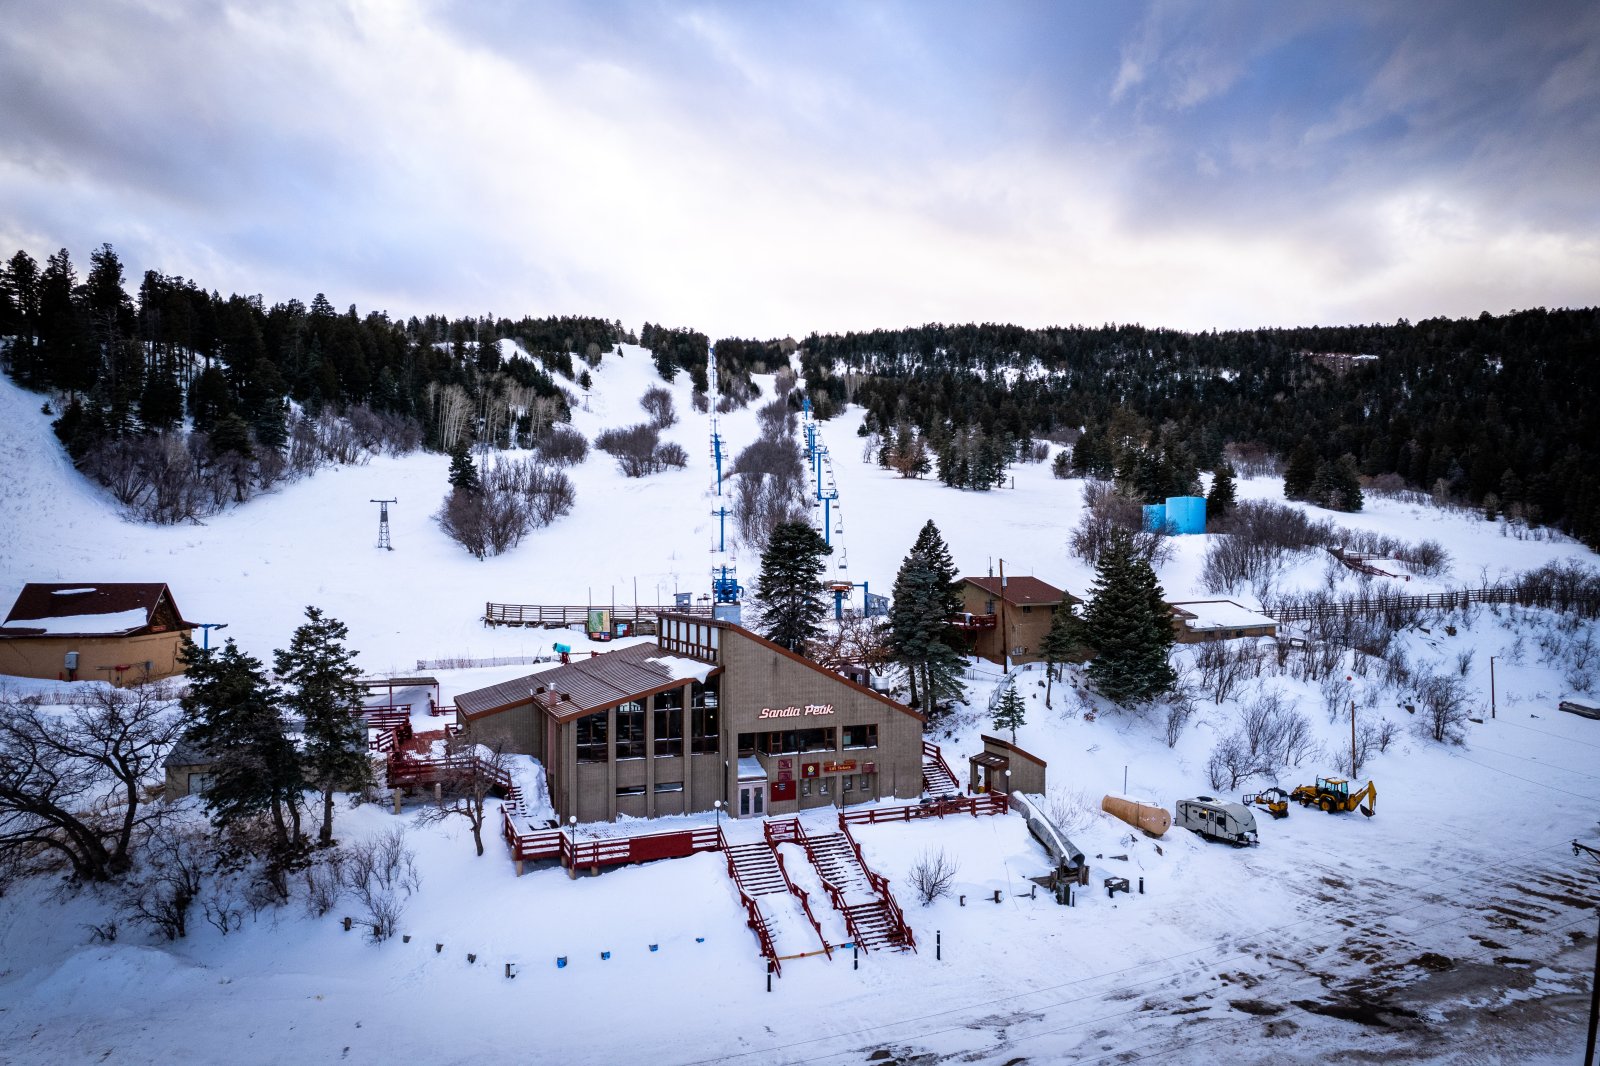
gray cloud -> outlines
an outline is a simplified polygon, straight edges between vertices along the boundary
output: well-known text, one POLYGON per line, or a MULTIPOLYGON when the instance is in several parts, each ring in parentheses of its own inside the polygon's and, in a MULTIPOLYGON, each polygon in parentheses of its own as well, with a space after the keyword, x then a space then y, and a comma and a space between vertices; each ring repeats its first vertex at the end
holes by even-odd
POLYGON ((1600 281, 1600 220, 1591 187, 1600 151, 1600 22, 1588 6, 1159 3, 1134 14, 1092 5, 746 5, 303 2, 218 8, 196 0, 13 6, 0 32, 0 250, 117 245, 134 276, 146 266, 274 300, 326 291, 336 303, 410 313, 591 313, 761 335, 963 318, 1028 322, 1130 320, 1195 327, 1410 317, 1591 301, 1600 281))

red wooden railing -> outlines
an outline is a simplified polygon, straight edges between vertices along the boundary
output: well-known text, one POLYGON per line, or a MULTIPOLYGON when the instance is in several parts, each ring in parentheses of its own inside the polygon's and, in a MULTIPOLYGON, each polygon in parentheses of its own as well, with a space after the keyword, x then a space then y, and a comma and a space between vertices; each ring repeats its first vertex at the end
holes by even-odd
POLYGON ((756 934, 761 950, 761 954, 769 960, 769 964, 776 975, 781 976, 781 963, 764 917, 754 899, 740 890, 740 898, 747 911, 747 924, 756 934))
POLYGON ((924 739, 922 745, 924 761, 932 760, 938 764, 951 779, 960 787, 960 780, 944 759, 940 747, 924 739))
POLYGON ((922 803, 893 805, 880 805, 859 809, 843 809, 838 813, 841 826, 851 824, 910 821, 956 814, 967 814, 972 816, 1005 814, 1008 809, 1006 794, 1002 792, 993 792, 986 794, 943 798, 922 803))
POLYGON ((391 757, 386 765, 389 788, 407 788, 442 782, 452 777, 479 774, 487 776, 495 788, 504 792, 512 789, 512 780, 508 771, 480 758, 475 754, 461 754, 437 756, 424 756, 401 752, 391 757))

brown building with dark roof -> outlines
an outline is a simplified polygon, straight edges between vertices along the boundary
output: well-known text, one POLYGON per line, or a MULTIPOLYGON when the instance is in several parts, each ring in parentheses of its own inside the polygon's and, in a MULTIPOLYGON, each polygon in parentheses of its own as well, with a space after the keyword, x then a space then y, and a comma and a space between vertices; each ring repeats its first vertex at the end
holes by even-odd
POLYGON ((544 766, 552 804, 562 822, 573 816, 584 822, 710 811, 719 800, 732 817, 790 813, 822 806, 841 806, 888 797, 915 798, 922 792, 922 717, 911 709, 733 624, 699 616, 662 614, 656 642, 607 653, 457 696, 456 705, 470 739, 538 758, 544 766))
POLYGON ((62 680, 144 681, 168 677, 183 669, 177 657, 185 635, 195 627, 182 617, 165 583, 32 583, 25 585, 0 629, 0 674, 62 680))
POLYGON ((1003 665, 1008 644, 1013 663, 1037 662, 1043 657, 1040 648, 1056 611, 1083 601, 1033 576, 1015 576, 1002 579, 991 577, 967 577, 962 579, 960 588, 964 613, 957 626, 969 635, 971 653, 1003 665), (1002 614, 1005 636, 1002 640, 1002 614))

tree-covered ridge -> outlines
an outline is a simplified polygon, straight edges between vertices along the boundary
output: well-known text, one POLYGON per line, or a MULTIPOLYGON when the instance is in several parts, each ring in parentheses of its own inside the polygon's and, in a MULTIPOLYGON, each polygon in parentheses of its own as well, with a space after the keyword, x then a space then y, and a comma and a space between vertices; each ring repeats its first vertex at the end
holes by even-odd
POLYGON ((285 401, 292 400, 313 412, 356 406, 416 420, 426 444, 442 448, 451 413, 439 402, 440 390, 455 385, 475 407, 489 395, 521 387, 540 397, 560 399, 559 378, 572 378, 574 353, 594 363, 623 337, 620 324, 592 317, 457 318, 433 315, 393 321, 385 312, 338 311, 325 295, 266 306, 259 296, 222 296, 191 280, 148 271, 130 296, 116 252, 105 244, 91 254, 89 272, 82 282, 67 250, 50 255, 42 268, 25 250, 15 253, 0 269, 0 337, 11 338, 6 352, 12 375, 29 387, 69 392, 82 406, 86 434, 93 439, 156 431, 178 425, 187 409, 202 430, 230 414, 238 415, 259 441, 270 444, 285 401), (536 359, 502 356, 497 340, 515 340, 536 359))
POLYGON ((1413 488, 1559 526, 1596 546, 1600 540, 1600 310, 1588 308, 1375 325, 1192 333, 1130 325, 1031 329, 1002 325, 942 325, 805 338, 802 368, 822 416, 849 400, 869 408, 869 428, 881 432, 906 423, 920 428, 934 446, 964 426, 1018 442, 1049 434, 1070 438, 1081 428, 1111 445, 1142 444, 1159 430, 1166 449, 1180 448, 1206 470, 1218 464, 1224 444, 1252 442, 1285 459, 1303 439, 1312 441, 1319 464, 1351 456, 1363 476, 1394 475, 1413 488), (1311 356, 1352 352, 1376 356, 1341 369, 1311 356))

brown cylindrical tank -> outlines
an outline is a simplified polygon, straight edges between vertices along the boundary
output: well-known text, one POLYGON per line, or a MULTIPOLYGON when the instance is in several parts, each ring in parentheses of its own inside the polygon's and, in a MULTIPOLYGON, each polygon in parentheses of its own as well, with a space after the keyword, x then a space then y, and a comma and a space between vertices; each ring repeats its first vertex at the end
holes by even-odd
POLYGON ((1102 810, 1145 832, 1150 836, 1159 838, 1171 827, 1172 815, 1163 807, 1107 794, 1102 801, 1102 810))

